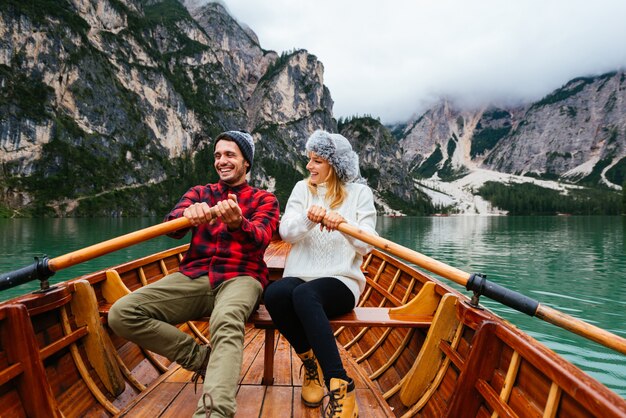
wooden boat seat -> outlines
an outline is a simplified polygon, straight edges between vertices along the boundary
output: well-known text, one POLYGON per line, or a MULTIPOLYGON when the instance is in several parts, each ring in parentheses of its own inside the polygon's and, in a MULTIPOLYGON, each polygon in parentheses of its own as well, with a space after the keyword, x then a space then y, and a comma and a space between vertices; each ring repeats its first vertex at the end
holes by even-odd
POLYGON ((119 274, 116 270, 109 269, 105 271, 106 276, 106 280, 102 282, 101 291, 106 302, 107 303, 100 303, 98 308, 101 316, 105 321, 109 311, 115 301, 131 292, 122 280, 119 274))
MULTIPOLYGON (((357 307, 352 311, 343 315, 329 319, 332 326, 359 327, 372 327, 427 328, 432 324, 434 314, 441 298, 436 292, 434 283, 430 282, 425 284, 417 295, 409 302, 404 305, 396 307, 357 307)), ((275 336, 276 328, 267 310, 264 305, 260 305, 257 311, 248 320, 257 328, 265 330, 264 367, 264 374, 262 383, 266 385, 272 385, 274 380, 273 375, 275 336)))

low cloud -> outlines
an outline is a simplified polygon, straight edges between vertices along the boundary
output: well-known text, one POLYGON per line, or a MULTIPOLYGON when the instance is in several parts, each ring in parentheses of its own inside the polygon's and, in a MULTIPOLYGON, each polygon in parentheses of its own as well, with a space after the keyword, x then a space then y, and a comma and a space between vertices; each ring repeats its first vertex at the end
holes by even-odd
POLYGON ((471 2, 446 0, 384 2, 368 0, 297 2, 278 0, 267 2, 251 2, 243 0, 223 0, 233 17, 249 26, 258 36, 262 47, 280 52, 302 47, 317 56, 325 67, 325 81, 335 102, 334 113, 336 117, 369 114, 387 123, 405 121, 441 97, 453 98, 470 107, 494 102, 513 103, 537 100, 576 77, 601 74, 626 67, 626 26, 623 22, 626 11, 626 2, 615 0, 584 1, 578 0, 513 0, 509 1, 489 0, 471 2))

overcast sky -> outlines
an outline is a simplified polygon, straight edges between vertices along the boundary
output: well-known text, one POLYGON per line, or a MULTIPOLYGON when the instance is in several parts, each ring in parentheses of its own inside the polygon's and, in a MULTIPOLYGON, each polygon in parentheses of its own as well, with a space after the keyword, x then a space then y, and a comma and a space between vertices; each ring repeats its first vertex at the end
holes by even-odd
POLYGON ((262 48, 279 52, 302 48, 315 55, 324 65, 324 83, 330 90, 334 103, 335 118, 367 114, 380 118, 385 123, 404 121, 423 111, 434 101, 445 96, 465 105, 498 104, 537 100, 575 77, 600 74, 626 67, 626 0, 490 0, 478 1, 456 0, 266 0, 223 0, 233 17, 257 33, 262 48))

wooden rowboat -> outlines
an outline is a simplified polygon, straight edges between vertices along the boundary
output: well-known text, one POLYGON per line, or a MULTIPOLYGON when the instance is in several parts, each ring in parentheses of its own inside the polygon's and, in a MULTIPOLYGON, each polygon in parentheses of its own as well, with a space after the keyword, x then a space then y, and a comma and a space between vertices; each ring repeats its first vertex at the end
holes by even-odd
MULTIPOLYGON (((362 262, 368 285, 354 313, 335 322, 336 336, 347 370, 355 380, 361 417, 626 417, 626 401, 536 340, 490 312, 472 304, 466 296, 384 251, 374 250, 362 262)), ((182 246, 64 282, 46 291, 21 296, 0 304, 0 417, 77 417, 81 416, 174 417, 191 416, 201 393, 194 393, 191 373, 163 358, 113 334, 107 326, 107 312, 113 301, 176 270, 188 246, 182 246)), ((246 326, 244 358, 237 398, 237 417, 319 416, 319 409, 305 408, 300 399, 300 362, 285 340, 271 328, 262 308, 246 326)), ((265 256, 273 280, 280 278, 289 245, 274 240, 265 256)), ((207 341, 209 317, 179 325, 200 340, 207 341)))

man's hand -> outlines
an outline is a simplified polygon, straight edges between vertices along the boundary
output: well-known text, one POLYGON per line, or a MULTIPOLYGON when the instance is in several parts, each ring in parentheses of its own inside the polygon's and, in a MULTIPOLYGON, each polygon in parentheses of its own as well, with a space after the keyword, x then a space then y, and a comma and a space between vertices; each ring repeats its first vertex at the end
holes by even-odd
POLYGON ((217 216, 215 205, 212 209, 205 201, 200 203, 195 203, 186 208, 183 213, 183 216, 190 220, 191 224, 194 226, 196 226, 207 223, 214 223, 217 216))
POLYGON ((214 207, 217 215, 227 226, 229 230, 233 231, 239 228, 243 220, 242 213, 241 209, 238 204, 236 195, 232 194, 228 194, 228 199, 218 202, 214 207))

